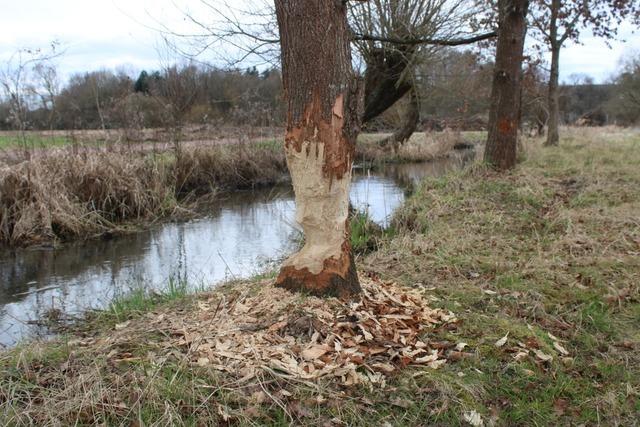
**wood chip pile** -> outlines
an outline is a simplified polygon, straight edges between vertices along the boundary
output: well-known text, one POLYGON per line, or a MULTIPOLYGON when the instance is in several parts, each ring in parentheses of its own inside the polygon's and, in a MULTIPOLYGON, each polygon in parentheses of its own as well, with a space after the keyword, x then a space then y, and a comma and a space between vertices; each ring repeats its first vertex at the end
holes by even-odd
POLYGON ((177 349, 193 363, 223 371, 246 381, 265 371, 290 379, 314 381, 320 378, 334 378, 346 386, 366 382, 384 385, 385 376, 409 365, 421 365, 436 369, 446 362, 445 350, 431 345, 424 332, 457 321, 451 312, 429 308, 426 299, 419 291, 362 277, 363 296, 359 301, 346 303, 334 298, 324 299, 298 295, 274 287, 267 282, 256 292, 223 297, 216 293, 197 302, 197 310, 182 316, 154 315, 147 325, 160 330, 170 338, 165 344, 167 348, 177 349))

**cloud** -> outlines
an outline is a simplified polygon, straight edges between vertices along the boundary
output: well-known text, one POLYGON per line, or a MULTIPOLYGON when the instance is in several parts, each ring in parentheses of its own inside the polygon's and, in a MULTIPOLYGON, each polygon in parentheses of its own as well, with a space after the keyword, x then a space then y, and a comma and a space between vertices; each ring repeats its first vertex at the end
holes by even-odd
MULTIPOLYGON (((67 77, 73 73, 127 65, 138 70, 159 67, 159 56, 156 48, 159 44, 160 34, 152 28, 158 29, 161 23, 179 31, 191 29, 182 12, 188 9, 194 16, 205 17, 211 12, 199 1, 191 2, 176 0, 109 0, 97 1, 75 0, 29 0, 29 7, 25 7, 23 2, 5 2, 0 19, 0 61, 8 59, 13 52, 22 47, 45 47, 53 40, 60 40, 66 53, 57 61, 61 74, 67 77)), ((584 37, 582 45, 567 45, 561 53, 561 80, 567 80, 571 74, 586 74, 594 77, 597 81, 605 81, 617 68, 620 57, 633 50, 640 50, 640 34, 634 34, 631 25, 622 25, 620 35, 628 42, 613 42, 613 49, 609 49, 603 41, 592 37, 584 37)))

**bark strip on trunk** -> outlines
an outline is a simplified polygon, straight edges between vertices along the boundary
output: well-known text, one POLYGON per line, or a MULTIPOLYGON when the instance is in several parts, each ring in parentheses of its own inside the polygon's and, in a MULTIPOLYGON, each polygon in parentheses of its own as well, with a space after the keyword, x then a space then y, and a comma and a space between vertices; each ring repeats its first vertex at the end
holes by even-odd
POLYGON ((277 286, 321 296, 329 295, 347 297, 359 293, 360 289, 349 239, 348 216, 349 192, 356 137, 359 131, 357 85, 352 71, 345 3, 322 0, 276 0, 275 4, 281 41, 284 94, 288 112, 285 142, 285 152, 294 188, 296 204, 296 221, 302 226, 305 237, 305 247, 285 261, 276 282, 277 286))
POLYGON ((529 4, 529 0, 499 0, 500 18, 498 39, 496 53, 496 60, 492 90, 489 120, 488 137, 484 156, 485 162, 500 170, 512 169, 516 165, 521 96, 521 89, 523 53, 526 30, 526 16, 529 4))

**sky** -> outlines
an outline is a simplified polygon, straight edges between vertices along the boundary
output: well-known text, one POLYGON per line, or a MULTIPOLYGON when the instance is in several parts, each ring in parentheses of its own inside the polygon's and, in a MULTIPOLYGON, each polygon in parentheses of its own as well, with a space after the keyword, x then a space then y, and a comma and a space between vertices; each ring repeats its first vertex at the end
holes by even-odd
MULTIPOLYGON (((176 31, 191 31, 195 29, 184 19, 183 11, 189 11, 196 16, 207 16, 207 8, 198 0, 0 0, 0 65, 4 64, 18 48, 47 47, 53 39, 59 41, 64 52, 56 61, 60 74, 66 77, 76 72, 92 71, 105 68, 122 69, 133 75, 144 69, 157 69, 161 64, 162 40, 158 30, 161 24, 176 31)), ((561 53, 561 81, 569 81, 572 75, 580 74, 593 77, 596 82, 604 82, 615 72, 622 57, 633 52, 640 52, 640 32, 633 34, 631 26, 627 25, 620 28, 620 36, 626 40, 613 42, 610 50, 602 40, 585 36, 581 45, 567 45, 561 53)))

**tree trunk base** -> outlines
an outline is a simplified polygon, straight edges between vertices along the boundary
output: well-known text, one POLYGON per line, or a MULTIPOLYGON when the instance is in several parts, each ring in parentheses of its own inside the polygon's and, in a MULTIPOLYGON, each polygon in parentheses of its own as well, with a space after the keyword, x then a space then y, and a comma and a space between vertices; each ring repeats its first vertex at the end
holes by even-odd
POLYGON ((321 297, 332 296, 347 300, 352 299, 359 294, 361 290, 353 257, 350 253, 344 254, 339 259, 331 258, 324 261, 323 269, 318 273, 313 273, 307 268, 297 269, 293 266, 286 266, 282 268, 278 277, 274 286, 283 288, 293 292, 299 292, 321 297))

